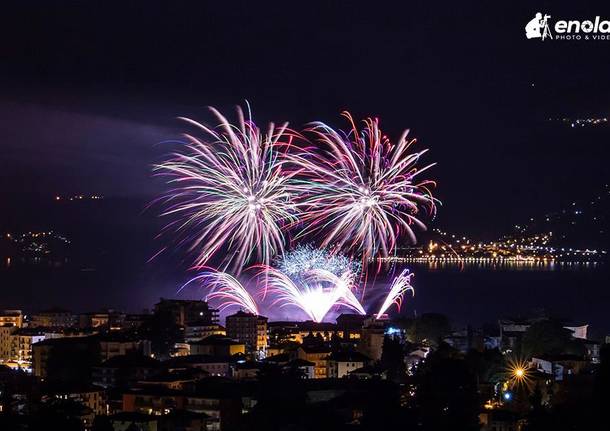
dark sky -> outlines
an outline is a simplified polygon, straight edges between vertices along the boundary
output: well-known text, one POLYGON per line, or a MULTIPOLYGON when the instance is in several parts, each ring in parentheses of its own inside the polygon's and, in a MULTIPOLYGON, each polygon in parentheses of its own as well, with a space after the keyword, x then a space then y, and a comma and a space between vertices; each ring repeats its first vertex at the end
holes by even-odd
POLYGON ((106 195, 153 196, 160 186, 150 179, 150 164, 164 155, 163 141, 179 136, 180 126, 175 116, 190 116, 204 121, 210 118, 204 108, 210 104, 227 111, 247 98, 259 123, 288 120, 295 128, 311 120, 322 120, 336 126, 343 126, 339 113, 346 108, 359 117, 377 115, 391 137, 410 127, 421 148, 430 148, 428 160, 439 162, 431 173, 439 182, 437 194, 444 204, 439 217, 440 225, 490 234, 543 211, 555 209, 563 202, 601 186, 606 177, 608 131, 573 131, 544 119, 555 115, 575 117, 609 115, 610 41, 552 41, 526 40, 523 27, 539 11, 563 18, 584 19, 600 15, 610 17, 609 8, 600 3, 523 2, 523 7, 512 2, 289 2, 265 3, 248 1, 148 2, 45 2, 23 1, 4 6, 0 18, 0 179, 3 193, 49 195, 92 191, 106 195))
MULTIPOLYGON (((378 116, 385 131, 395 138, 407 127, 418 140, 418 148, 430 148, 426 161, 439 163, 430 173, 438 182, 437 196, 443 201, 435 226, 494 238, 515 223, 554 209, 581 196, 587 198, 607 182, 610 127, 577 130, 547 121, 549 117, 610 116, 610 41, 545 41, 525 39, 524 25, 539 11, 563 19, 592 19, 597 15, 610 19, 609 2, 419 1, 285 1, 281 2, 231 1, 161 2, 151 1, 19 1, 2 3, 0 24, 0 228, 55 228, 74 237, 74 264, 56 269, 14 265, 0 274, 2 307, 40 308, 56 304, 82 311, 111 306, 133 310, 151 306, 159 296, 174 297, 178 288, 188 277, 180 250, 151 263, 146 260, 161 247, 155 211, 141 212, 162 186, 151 178, 150 166, 167 152, 166 140, 178 138, 183 126, 175 118, 186 115, 202 121, 212 120, 205 108, 211 104, 228 113, 247 98, 258 123, 289 121, 296 128, 316 119, 338 127, 345 126, 339 112, 348 109, 357 117, 378 116), (51 202, 55 194, 101 193, 109 198, 101 204, 62 207, 51 202)), ((541 273, 488 278, 483 271, 444 275, 419 271, 416 297, 406 311, 438 311, 470 318, 477 300, 492 320, 516 306, 546 306, 550 295, 561 303, 561 312, 596 324, 606 320, 608 305, 604 274, 587 273, 541 273), (571 302, 574 286, 595 286, 599 288, 580 293, 571 302), (519 301, 511 301, 515 285, 524 289, 519 301), (530 289, 534 282, 549 288, 530 289)))

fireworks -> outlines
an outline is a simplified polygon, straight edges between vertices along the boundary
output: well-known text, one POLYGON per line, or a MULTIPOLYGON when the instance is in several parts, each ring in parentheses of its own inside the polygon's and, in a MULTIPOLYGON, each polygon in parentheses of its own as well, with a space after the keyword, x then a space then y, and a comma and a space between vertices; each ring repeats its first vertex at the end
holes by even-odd
POLYGON ((272 123, 264 135, 251 119, 250 114, 246 120, 238 107, 238 124, 233 126, 218 110, 210 108, 219 122, 219 126, 212 128, 185 118, 183 120, 201 130, 205 136, 201 139, 187 134, 185 148, 153 168, 158 175, 164 177, 172 188, 161 200, 166 207, 161 215, 176 217, 165 229, 176 231, 180 239, 180 244, 188 244, 188 251, 195 253, 195 267, 200 268, 222 249, 226 255, 220 266, 225 269, 230 268, 238 275, 246 263, 256 256, 258 262, 269 263, 272 257, 283 252, 285 240, 285 224, 296 222, 297 218, 294 202, 294 177, 299 171, 287 169, 286 152, 290 146, 292 134, 287 131, 287 123, 277 129, 272 123))
POLYGON ((219 308, 221 312, 230 307, 235 306, 257 315, 259 314, 258 307, 254 299, 241 283, 235 278, 227 273, 207 271, 189 281, 184 287, 189 284, 194 282, 198 282, 209 285, 210 289, 210 293, 206 297, 206 301, 219 301, 219 308))
POLYGON ((403 133, 397 144, 393 144, 380 130, 377 119, 367 119, 363 130, 359 132, 349 112, 344 114, 351 124, 351 132, 346 134, 317 121, 309 131, 321 145, 304 149, 302 153, 290 155, 294 162, 302 167, 308 178, 301 186, 304 196, 302 223, 304 227, 298 236, 322 235, 322 247, 330 246, 356 254, 362 254, 363 262, 378 255, 386 256, 395 250, 397 238, 405 234, 414 244, 416 240, 412 227, 426 228, 418 217, 421 208, 425 208, 430 215, 435 215, 436 201, 431 195, 430 188, 435 185, 433 181, 417 179, 431 164, 420 169, 416 166, 420 158, 427 150, 408 154, 409 147, 416 140, 407 138, 408 130, 403 133), (327 148, 327 152, 321 152, 319 147, 327 148))
POLYGON ((360 271, 361 267, 360 263, 351 259, 340 253, 331 253, 325 249, 317 249, 308 243, 307 245, 299 245, 293 250, 288 252, 278 260, 277 265, 282 272, 293 279, 300 279, 303 275, 312 270, 325 270, 337 276, 341 276, 346 273, 350 273, 352 276, 356 277, 360 271))
POLYGON ((334 254, 325 249, 317 249, 310 245, 298 245, 296 249, 289 252, 277 260, 277 269, 271 268, 263 268, 264 281, 263 296, 269 291, 273 298, 273 303, 282 307, 287 306, 296 306, 306 313, 311 319, 318 322, 322 320, 332 308, 344 306, 365 315, 364 309, 352 291, 357 285, 356 281, 360 268, 360 264, 339 253, 334 254))
POLYGON ((349 272, 339 277, 326 270, 312 270, 302 275, 301 281, 294 281, 285 274, 274 268, 267 268, 264 272, 265 287, 273 299, 272 306, 287 307, 295 307, 301 310, 316 322, 321 322, 330 310, 334 307, 344 306, 361 314, 367 314, 351 290, 352 282, 349 272))
MULTIPOLYGON (((437 201, 429 191, 436 183, 419 177, 434 164, 418 168, 419 160, 428 151, 410 152, 409 148, 415 140, 407 138, 406 130, 395 144, 382 134, 377 119, 367 119, 360 131, 349 113, 343 113, 351 125, 349 134, 333 129, 321 122, 316 122, 304 133, 312 137, 318 146, 294 145, 296 140, 304 140, 303 136, 288 129, 286 124, 276 128, 272 122, 264 133, 238 107, 238 121, 233 125, 217 110, 210 108, 219 125, 211 127, 182 118, 203 133, 201 138, 186 133, 184 146, 154 168, 156 174, 164 178, 171 188, 159 201, 165 206, 162 215, 174 219, 163 230, 176 233, 178 245, 184 245, 194 256, 194 269, 202 269, 213 259, 221 272, 207 271, 191 280, 204 282, 212 287, 206 299, 219 302, 221 311, 236 305, 257 315, 265 300, 272 307, 296 307, 319 323, 334 309, 344 307, 361 314, 366 314, 364 307, 367 266, 375 257, 385 258, 396 250, 398 238, 405 237, 415 243, 414 227, 425 229, 420 213, 435 216, 437 201), (229 271, 238 277, 250 262, 260 269, 256 285, 263 289, 254 296, 234 277, 223 271, 229 271), (284 253, 284 247, 291 232, 294 239, 310 238, 322 246, 298 245, 292 252, 284 253), (361 287, 360 272, 366 276, 361 287), (360 302, 354 295, 360 291, 360 302), (253 298, 260 294, 259 303, 253 298)), ((414 290, 410 283, 412 275, 405 269, 392 283, 376 316, 382 315, 395 303, 399 309, 405 292, 414 290)))
MULTIPOLYGON (((367 314, 363 305, 354 295, 357 285, 355 274, 348 269, 337 275, 324 267, 332 266, 322 261, 319 268, 313 267, 297 272, 292 276, 277 268, 258 264, 257 285, 259 291, 252 295, 239 280, 227 273, 210 270, 205 271, 188 281, 181 289, 193 284, 198 284, 209 290, 206 300, 217 304, 221 312, 231 307, 237 307, 253 314, 260 314, 261 307, 267 307, 269 312, 278 308, 290 307, 298 309, 315 322, 322 322, 332 310, 344 308, 363 315, 367 314)), ((399 310, 405 292, 414 290, 410 283, 412 275, 405 269, 392 283, 383 303, 376 316, 377 318, 386 313, 391 304, 396 304, 399 310)))
POLYGON ((385 313, 392 304, 395 304, 399 311, 401 306, 404 294, 409 290, 414 296, 414 289, 410 282, 413 275, 408 269, 404 269, 393 281, 390 287, 390 289, 376 316, 378 318, 385 313))

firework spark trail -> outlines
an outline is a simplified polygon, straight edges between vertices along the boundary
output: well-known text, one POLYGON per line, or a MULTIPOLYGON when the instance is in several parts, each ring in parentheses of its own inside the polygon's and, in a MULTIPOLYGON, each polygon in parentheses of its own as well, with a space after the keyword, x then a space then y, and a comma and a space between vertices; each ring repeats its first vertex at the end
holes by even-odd
POLYGON ((384 257, 396 250, 396 238, 406 234, 413 243, 416 239, 412 227, 426 228, 417 216, 421 208, 425 208, 431 216, 435 214, 437 201, 433 198, 430 189, 436 183, 428 180, 416 181, 416 177, 435 164, 430 164, 418 170, 416 166, 420 158, 427 150, 408 154, 408 148, 415 140, 407 139, 408 130, 403 133, 397 144, 392 144, 379 128, 378 119, 367 119, 361 133, 357 128, 350 114, 345 111, 344 116, 350 121, 352 131, 347 134, 335 130, 323 123, 317 122, 308 130, 320 144, 329 150, 323 153, 318 146, 303 148, 301 152, 289 155, 296 165, 303 167, 308 179, 300 184, 304 196, 302 222, 303 228, 297 237, 323 234, 322 247, 329 246, 355 254, 362 254, 363 264, 379 254, 384 257))
POLYGON ((344 306, 365 315, 363 307, 351 291, 352 276, 348 273, 339 277, 326 270, 311 270, 303 276, 302 281, 295 281, 277 269, 270 267, 263 269, 266 288, 274 299, 272 305, 281 307, 292 306, 300 309, 316 322, 321 322, 329 311, 336 306, 344 306))
POLYGON ((414 273, 409 273, 409 269, 405 269, 398 276, 394 278, 389 291, 376 316, 378 318, 385 313, 391 305, 395 304, 399 311, 401 306, 404 294, 409 290, 414 296, 414 289, 411 284, 411 278, 414 273))
POLYGON ((283 252, 285 241, 285 225, 297 223, 298 217, 294 202, 296 190, 294 177, 299 174, 298 169, 289 169, 286 154, 295 135, 287 129, 287 123, 277 129, 272 122, 264 135, 248 115, 248 120, 238 107, 238 125, 233 125, 217 110, 210 108, 220 124, 214 129, 189 119, 181 118, 202 131, 205 135, 201 140, 186 133, 187 142, 183 150, 175 153, 163 163, 154 166, 155 175, 164 177, 173 188, 160 200, 166 207, 161 216, 177 217, 164 228, 179 233, 179 245, 188 244, 188 250, 195 254, 194 268, 202 268, 221 248, 227 251, 220 267, 225 270, 230 268, 238 275, 247 262, 255 256, 259 262, 269 263, 272 257, 283 252))
POLYGON ((361 263, 347 257, 341 253, 332 253, 326 249, 314 248, 311 244, 301 245, 299 244, 295 249, 287 252, 276 261, 279 270, 294 280, 300 279, 303 275, 312 270, 325 270, 337 276, 340 276, 347 272, 351 273, 355 279, 360 272, 361 268, 361 263))
POLYGON ((353 292, 355 284, 355 274, 349 271, 345 272, 339 276, 327 270, 321 269, 311 270, 310 273, 312 278, 319 283, 328 283, 332 286, 333 292, 338 296, 334 304, 338 306, 344 306, 363 315, 367 314, 362 305, 353 292))
POLYGON ((235 306, 257 315, 259 314, 258 307, 255 300, 238 280, 229 274, 221 272, 206 271, 192 279, 183 286, 183 289, 187 285, 194 282, 199 282, 203 284, 207 284, 210 290, 206 297, 206 301, 219 301, 219 310, 222 311, 230 307, 235 306))

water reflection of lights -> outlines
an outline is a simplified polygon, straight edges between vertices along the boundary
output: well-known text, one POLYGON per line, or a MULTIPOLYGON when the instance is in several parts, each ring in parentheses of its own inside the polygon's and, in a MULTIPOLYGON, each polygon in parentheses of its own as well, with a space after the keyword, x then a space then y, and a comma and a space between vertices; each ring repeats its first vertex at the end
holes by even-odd
POLYGON ((460 267, 485 268, 516 268, 533 269, 552 270, 562 268, 578 267, 587 268, 599 266, 599 262, 595 261, 560 261, 553 259, 527 258, 504 258, 500 257, 492 258, 479 258, 467 257, 463 258, 451 257, 388 257, 390 258, 378 259, 378 262, 397 264, 421 264, 426 266, 430 269, 438 269, 460 267))

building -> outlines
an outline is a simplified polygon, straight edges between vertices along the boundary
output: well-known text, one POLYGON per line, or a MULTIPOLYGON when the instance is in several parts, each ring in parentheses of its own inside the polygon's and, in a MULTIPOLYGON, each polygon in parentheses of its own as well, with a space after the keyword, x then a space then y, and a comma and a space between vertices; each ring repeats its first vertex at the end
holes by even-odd
POLYGON ((231 366, 233 362, 230 357, 226 356, 194 355, 176 357, 168 360, 163 363, 164 367, 170 371, 194 368, 200 369, 206 372, 210 376, 215 376, 230 377, 232 373, 231 370, 231 366))
POLYGON ((503 352, 519 350, 522 337, 530 326, 532 322, 526 320, 504 319, 499 320, 500 336, 500 347, 503 352))
POLYGON ((69 311, 59 308, 53 308, 48 310, 44 310, 33 314, 29 326, 32 327, 61 328, 66 328, 74 326, 75 322, 75 316, 69 311))
POLYGON ((387 379, 387 371, 376 365, 369 365, 353 370, 349 373, 349 377, 356 379, 363 380, 376 379, 383 380, 387 379))
POLYGON ((583 357, 576 355, 562 354, 564 355, 543 355, 539 357, 532 357, 530 364, 533 369, 539 372, 550 376, 556 381, 561 381, 568 377, 568 376, 581 374, 586 369, 590 368, 588 361, 583 357))
POLYGON ((306 337, 313 337, 326 342, 330 342, 335 336, 343 339, 343 332, 339 331, 337 325, 330 322, 316 322, 309 320, 310 321, 299 322, 297 323, 298 333, 297 332, 294 342, 303 343, 306 337))
POLYGON ((174 410, 180 410, 184 409, 185 401, 185 392, 157 386, 144 386, 146 387, 136 388, 124 392, 122 398, 123 402, 122 409, 125 412, 134 412, 147 414, 160 415, 167 414, 174 410))
POLYGON ((288 343, 297 342, 298 334, 299 333, 298 322, 273 321, 275 322, 268 322, 269 341, 270 345, 276 346, 281 345, 288 343))
MULTIPOLYGON (((503 352, 519 350, 522 339, 526 332, 532 324, 545 320, 542 318, 537 318, 533 319, 518 320, 514 319, 503 319, 499 320, 500 334, 500 347, 503 352)), ((576 339, 587 340, 588 330, 588 325, 575 326, 563 326, 566 330, 570 331, 572 337, 576 339)))
POLYGON ((77 362, 83 364, 85 360, 93 359, 94 356, 99 355, 99 342, 96 336, 88 337, 66 337, 50 339, 46 339, 32 345, 32 371, 35 376, 44 379, 49 377, 50 358, 57 359, 53 361, 55 366, 60 367, 64 367, 64 371, 68 370, 68 367, 77 362))
POLYGON ((483 351, 485 348, 485 339, 483 335, 480 331, 474 330, 472 327, 468 326, 460 330, 455 331, 443 338, 443 341, 455 349, 464 354, 471 350, 483 351))
POLYGON ((365 320, 362 330, 362 336, 358 346, 358 349, 361 353, 375 361, 380 359, 385 335, 385 326, 383 322, 378 320, 373 317, 370 317, 365 320))
POLYGON ((87 337, 98 334, 99 331, 93 328, 37 328, 42 331, 43 331, 46 339, 60 338, 67 337, 87 337))
POLYGON ((494 409, 492 410, 487 410, 484 412, 479 414, 479 419, 481 426, 481 431, 516 431, 522 428, 519 423, 518 416, 515 412, 502 409, 494 409))
POLYGON ((208 431, 219 431, 235 429, 240 429, 238 426, 243 407, 242 399, 243 393, 238 386, 225 379, 217 378, 212 378, 199 382, 197 388, 193 392, 186 395, 185 400, 185 409, 192 412, 205 414, 209 417, 208 422, 208 431))
POLYGON ((21 310, 11 309, 13 310, 0 310, 0 326, 10 325, 20 328, 23 326, 23 315, 21 310))
POLYGON ((11 323, 6 323, 0 327, 0 362, 5 363, 11 360, 12 352, 12 341, 11 337, 12 333, 19 329, 18 327, 11 323))
MULTIPOLYGON (((70 399, 63 399, 52 397, 46 397, 45 408, 51 410, 60 417, 64 417, 73 423, 82 424, 82 429, 87 430, 91 430, 95 416, 93 410, 78 401, 70 399)), ((58 429, 50 423, 50 424, 45 423, 42 429, 58 429)))
POLYGON ((93 384, 106 388, 115 387, 125 387, 138 381, 147 379, 158 372, 161 363, 157 360, 141 354, 136 353, 120 356, 115 356, 105 361, 100 365, 93 368, 92 379, 93 384))
POLYGON ((584 344, 586 351, 586 355, 589 360, 594 363, 599 363, 600 361, 601 347, 601 343, 593 340, 585 340, 584 344))
POLYGON ((60 400, 70 400, 75 401, 89 408, 96 415, 102 415, 107 414, 106 401, 106 395, 104 389, 93 385, 79 384, 81 385, 68 385, 54 386, 49 390, 48 394, 53 397, 60 400))
POLYGON ((263 358, 263 362, 270 364, 279 365, 284 365, 291 361, 293 356, 288 353, 281 353, 276 355, 268 356, 264 359, 263 358))
POLYGON ((99 336, 100 350, 100 358, 102 362, 116 356, 126 355, 132 353, 138 352, 149 357, 151 353, 151 342, 148 340, 143 340, 139 337, 122 332, 117 332, 99 336))
POLYGON ((137 329, 141 327, 146 323, 152 318, 152 314, 126 314, 123 320, 122 328, 127 330, 132 329, 137 329))
MULTIPOLYGON (((345 334, 341 328, 336 324, 329 322, 315 322, 310 320, 302 322, 282 321, 271 322, 268 324, 269 330, 269 339, 271 344, 275 346, 290 343, 302 343, 306 337, 311 336, 318 338, 323 341, 330 341, 335 337, 343 338, 345 334)), ((351 339, 355 339, 359 337, 355 335, 351 339)))
POLYGON ((128 431, 132 430, 145 431, 204 431, 208 429, 208 416, 202 413, 197 413, 181 410, 176 410, 162 416, 133 412, 122 412, 109 416, 109 420, 112 426, 114 431, 128 431))
POLYGON ((358 352, 352 351, 346 351, 342 352, 334 352, 329 355, 327 359, 327 378, 340 378, 348 376, 351 372, 364 367, 369 362, 369 358, 358 352))
POLYGON ((247 361, 243 362, 239 361, 235 366, 232 377, 237 380, 255 380, 258 378, 258 374, 261 368, 262 363, 257 361, 247 361))
POLYGON ((160 416, 136 412, 121 412, 109 416, 108 419, 114 431, 127 431, 131 430, 148 431, 158 431, 158 423, 160 416))
POLYGON ((32 353, 32 344, 44 340, 44 333, 32 328, 20 328, 11 324, 6 324, 0 327, 0 362, 12 368, 21 368, 28 371, 31 369, 32 353))
POLYGON ((168 299, 160 298, 160 302, 155 305, 155 314, 163 314, 171 317, 176 325, 185 326, 192 322, 204 321, 208 323, 218 323, 218 310, 210 308, 207 302, 198 300, 186 300, 168 299))
POLYGON ((264 357, 268 343, 267 326, 267 318, 242 311, 226 317, 226 332, 228 337, 241 342, 245 344, 247 353, 252 353, 260 357, 264 357))
POLYGON ((19 368, 31 369, 32 359, 32 345, 45 339, 44 333, 35 328, 19 328, 10 335, 11 343, 11 356, 10 360, 16 363, 19 368))
POLYGON ((564 326, 564 328, 572 332, 572 337, 577 339, 586 340, 588 339, 588 324, 584 324, 586 325, 576 326, 564 326))
POLYGON ((123 324, 126 314, 110 309, 105 311, 86 313, 79 315, 79 326, 82 328, 95 328, 111 330, 120 330, 123 326, 123 324))
POLYGON ((244 343, 219 335, 213 335, 189 344, 190 346, 190 354, 193 355, 227 356, 231 356, 237 354, 245 354, 246 350, 246 347, 244 343))
POLYGON ((420 343, 416 344, 410 344, 406 352, 406 356, 405 361, 408 369, 415 367, 426 358, 431 351, 431 347, 420 343))
POLYGON ((211 323, 207 321, 203 320, 199 320, 194 322, 187 324, 184 329, 184 341, 187 343, 194 342, 213 335, 227 336, 225 328, 217 323, 211 323))
POLYGON ((301 345, 297 350, 297 358, 314 363, 314 378, 318 379, 327 377, 328 367, 328 358, 331 352, 330 348, 325 346, 311 346, 301 345))
POLYGON ((283 365, 283 370, 297 370, 302 373, 303 378, 310 379, 315 378, 315 363, 301 359, 297 358, 283 365))
POLYGON ((156 373, 144 380, 138 381, 137 385, 140 387, 149 386, 154 386, 163 387, 176 390, 184 390, 193 387, 194 383, 203 378, 209 376, 207 372, 201 369, 195 368, 186 368, 188 369, 170 370, 172 371, 165 370, 159 373, 156 373))
POLYGON ((358 314, 345 314, 345 313, 338 316, 336 320, 337 326, 338 331, 342 333, 344 340, 359 340, 362 334, 362 330, 366 316, 358 314))
POLYGON ((209 429, 209 416, 204 413, 197 413, 185 410, 174 410, 168 414, 160 417, 159 422, 158 431, 205 431, 209 429))

